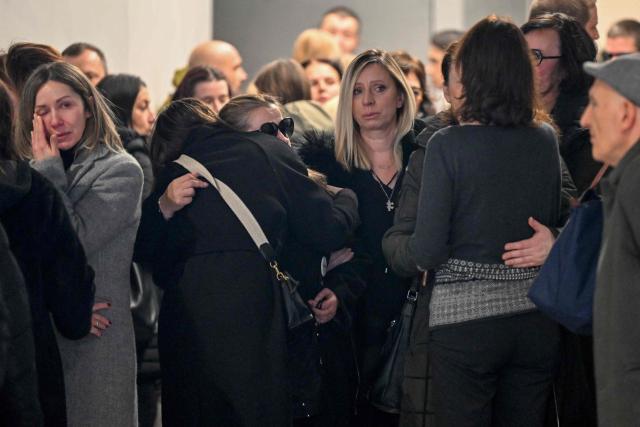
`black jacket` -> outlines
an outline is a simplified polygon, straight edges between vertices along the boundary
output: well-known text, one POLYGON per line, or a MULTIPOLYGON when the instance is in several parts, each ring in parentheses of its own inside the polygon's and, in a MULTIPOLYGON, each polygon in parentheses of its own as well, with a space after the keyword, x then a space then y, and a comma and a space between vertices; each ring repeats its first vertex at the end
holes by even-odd
POLYGON ((22 270, 29 295, 38 374, 40 400, 45 419, 45 425, 66 425, 65 393, 61 361, 51 319, 60 334, 69 339, 80 339, 89 333, 94 295, 93 272, 87 263, 83 249, 72 226, 60 196, 52 184, 24 162, 1 161, 0 166, 0 220, 8 235, 12 251, 22 270))
POLYGON ((3 228, 0 224, 0 426, 17 426, 30 427, 39 426, 43 424, 42 414, 38 397, 37 378, 33 337, 27 293, 22 274, 9 248, 9 243, 3 228))
POLYGON ((149 155, 149 148, 145 138, 131 129, 119 127, 118 131, 124 147, 128 153, 134 157, 142 168, 144 180, 143 184, 142 199, 143 200, 150 194, 153 188, 154 179, 151 161, 149 155))
MULTIPOLYGON (((286 328, 280 307, 280 288, 273 288, 268 267, 246 231, 213 188, 200 189, 192 202, 166 223, 158 211, 157 201, 171 180, 187 172, 180 166, 170 163, 158 178, 156 189, 143 205, 143 214, 136 244, 136 259, 153 261, 155 282, 165 290, 160 316, 159 335, 160 355, 163 368, 163 423, 170 425, 211 422, 221 425, 287 425, 291 417, 291 407, 286 380, 286 328)), ((345 190, 335 200, 308 178, 306 169, 289 147, 271 136, 258 133, 239 133, 215 126, 205 126, 191 133, 183 148, 183 153, 195 158, 236 192, 259 222, 272 246, 281 254, 287 251, 287 244, 292 238, 314 252, 327 253, 342 248, 347 236, 358 220, 355 195, 345 190)))
MULTIPOLYGON (((352 189, 358 195, 361 224, 351 245, 357 257, 352 267, 366 284, 366 289, 363 296, 360 300, 355 325, 356 340, 359 347, 364 386, 366 388, 371 379, 378 361, 377 356, 386 336, 386 331, 390 323, 399 313, 407 292, 409 281, 395 275, 388 267, 382 253, 381 242, 383 234, 393 224, 393 212, 389 212, 385 207, 385 197, 370 171, 355 168, 348 172, 335 158, 333 135, 308 134, 305 141, 297 148, 300 156, 309 167, 326 175, 329 184, 352 189)), ((412 151, 416 149, 415 136, 425 125, 422 121, 416 120, 413 131, 404 136, 401 143, 403 151, 403 168, 406 166, 412 151)), ((404 173, 400 171, 391 199, 397 207, 399 193, 404 173)))
POLYGON ((556 124, 560 129, 561 133, 560 144, 560 153, 570 173, 579 195, 587 189, 603 164, 593 159, 589 130, 580 126, 580 118, 588 102, 588 92, 576 94, 561 93, 556 102, 551 114, 556 124))

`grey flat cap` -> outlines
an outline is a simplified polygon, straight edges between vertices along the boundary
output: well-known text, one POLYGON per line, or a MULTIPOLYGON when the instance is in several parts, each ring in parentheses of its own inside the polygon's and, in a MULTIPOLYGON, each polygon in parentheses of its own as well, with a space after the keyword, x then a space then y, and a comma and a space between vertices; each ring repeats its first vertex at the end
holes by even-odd
POLYGON ((602 63, 586 62, 582 65, 586 73, 594 77, 603 81, 612 87, 623 96, 633 102, 635 105, 640 106, 640 53, 636 53, 621 56, 615 59, 602 63))

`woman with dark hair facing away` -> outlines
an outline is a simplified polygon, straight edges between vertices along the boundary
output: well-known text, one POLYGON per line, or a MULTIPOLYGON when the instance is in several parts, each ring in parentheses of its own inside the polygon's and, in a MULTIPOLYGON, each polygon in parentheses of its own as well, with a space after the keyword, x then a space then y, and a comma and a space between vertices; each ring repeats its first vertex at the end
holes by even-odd
POLYGON ((253 82, 258 93, 273 96, 284 106, 285 115, 293 118, 295 123, 294 133, 291 139, 295 146, 303 134, 309 131, 328 132, 333 131, 333 120, 320 104, 311 100, 311 89, 310 84, 301 65, 292 59, 280 59, 267 64, 259 70, 253 82))
POLYGON ((554 128, 537 119, 533 64, 530 52, 520 29, 508 20, 491 16, 475 24, 460 41, 451 70, 450 80, 459 81, 460 91, 453 95, 462 102, 454 111, 460 124, 434 133, 426 149, 415 231, 409 241, 408 254, 422 271, 435 270, 429 313, 429 388, 424 425, 453 426, 484 426, 499 425, 542 426, 558 359, 559 334, 557 325, 537 311, 526 294, 539 269, 506 267, 502 262, 505 243, 531 237, 527 219, 533 217, 554 227, 559 223, 561 176, 559 155, 554 128))
POLYGON ((94 326, 101 331, 101 338, 87 337, 74 341, 57 336, 63 363, 69 426, 89 425, 96 426, 136 425, 135 378, 135 348, 129 303, 129 271, 135 235, 139 220, 142 185, 142 172, 136 161, 124 151, 105 100, 79 69, 67 63, 57 62, 41 66, 29 78, 22 93, 17 123, 16 144, 21 156, 32 160, 31 166, 46 177, 57 189, 86 254, 89 264, 95 270, 96 300, 110 304, 109 320, 96 320, 94 326))
POLYGON ((429 97, 427 91, 427 84, 424 64, 418 59, 402 49, 391 53, 400 66, 410 85, 416 101, 417 113, 416 118, 424 120, 429 116, 434 114, 435 110, 429 97))
POLYGON ((600 162, 595 161, 592 156, 589 131, 581 126, 579 122, 582 114, 588 102, 588 94, 593 78, 584 72, 582 64, 587 61, 595 61, 597 51, 594 43, 582 26, 574 19, 564 14, 556 13, 541 15, 531 19, 521 27, 529 47, 535 55, 536 63, 537 90, 542 106, 552 117, 561 131, 560 153, 570 172, 580 195, 587 189, 602 166, 600 162))
MULTIPOLYGON (((54 330, 67 340, 78 340, 91 332, 97 339, 110 322, 103 314, 109 305, 104 302, 94 303, 93 272, 89 266, 81 244, 73 228, 61 197, 56 188, 39 173, 32 169, 26 161, 19 160, 13 144, 12 125, 14 118, 11 99, 5 85, 0 82, 0 220, 7 233, 11 249, 23 273, 25 289, 29 297, 37 379, 37 392, 45 426, 67 426, 63 367, 54 330), (104 327, 98 328, 95 322, 100 322, 104 327)), ((26 354, 16 366, 34 363, 26 354)), ((23 423, 19 417, 10 421, 19 425, 40 425, 37 423, 23 423)), ((2 419, 12 408, 8 405, 0 410, 2 419)), ((29 411, 34 418, 39 410, 29 411)), ((24 401, 25 408, 29 409, 28 402, 24 401)))
POLYGON ((150 101, 148 89, 140 77, 127 74, 106 75, 98 84, 97 88, 109 102, 116 119, 116 126, 124 147, 140 164, 144 175, 143 200, 150 194, 153 187, 153 173, 149 156, 149 151, 146 139, 151 133, 155 117, 150 101))
MULTIPOLYGON (((409 281, 394 274, 388 267, 381 249, 382 236, 392 224, 400 187, 411 152, 416 148, 414 128, 418 132, 425 125, 420 121, 415 121, 415 101, 410 87, 400 67, 390 54, 381 50, 367 50, 356 57, 347 69, 342 82, 338 110, 335 139, 330 136, 307 141, 299 149, 299 153, 308 166, 326 175, 328 184, 353 189, 359 199, 359 210, 362 223, 356 233, 356 241, 352 249, 358 258, 370 260, 360 264, 360 273, 367 286, 359 305, 356 317, 355 332, 361 376, 360 396, 365 397, 377 373, 380 351, 383 345, 389 323, 399 315, 409 287, 409 281)), ((358 422, 362 426, 389 425, 397 424, 397 417, 377 411, 362 399, 358 422)))
POLYGON ((217 69, 206 66, 197 66, 189 70, 184 77, 173 96, 172 101, 190 97, 198 99, 211 107, 213 111, 217 113, 229 100, 231 96, 228 83, 224 75, 217 69))
POLYGON ((18 98, 20 97, 26 82, 29 77, 40 65, 63 60, 59 51, 48 45, 27 42, 13 43, 9 48, 5 61, 6 72, 10 80, 11 88, 15 93, 18 98))
POLYGON ((308 177, 306 169, 289 146, 281 141, 286 131, 284 124, 274 123, 273 111, 235 110, 246 121, 248 132, 238 132, 218 122, 214 113, 197 100, 183 99, 172 103, 158 118, 152 141, 152 154, 158 173, 156 188, 145 204, 142 224, 138 234, 140 256, 155 260, 154 279, 165 290, 160 317, 160 346, 163 371, 163 425, 218 425, 233 426, 290 425, 292 418, 287 371, 286 327, 283 316, 280 289, 272 285, 268 266, 245 229, 217 192, 211 188, 181 191, 177 202, 167 187, 181 179, 198 180, 172 161, 182 153, 193 157, 234 190, 252 212, 279 254, 286 253, 290 239, 304 242, 309 249, 327 253, 343 247, 347 235, 357 221, 355 196, 350 191, 340 191, 335 200, 308 177))

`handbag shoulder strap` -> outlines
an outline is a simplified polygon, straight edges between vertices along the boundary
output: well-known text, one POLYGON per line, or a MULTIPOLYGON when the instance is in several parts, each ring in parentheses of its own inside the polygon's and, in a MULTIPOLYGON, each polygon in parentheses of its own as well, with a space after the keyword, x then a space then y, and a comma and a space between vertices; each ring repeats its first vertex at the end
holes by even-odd
POLYGON ((192 173, 194 173, 204 178, 216 189, 227 204, 247 231, 256 245, 260 252, 267 261, 274 261, 275 255, 268 240, 261 227, 249 209, 236 193, 226 184, 212 175, 209 170, 196 160, 189 156, 183 154, 173 162, 179 164, 192 173))
POLYGON ((605 163, 600 169, 594 178, 589 188, 594 189, 599 183, 602 178, 609 167, 609 165, 605 163))

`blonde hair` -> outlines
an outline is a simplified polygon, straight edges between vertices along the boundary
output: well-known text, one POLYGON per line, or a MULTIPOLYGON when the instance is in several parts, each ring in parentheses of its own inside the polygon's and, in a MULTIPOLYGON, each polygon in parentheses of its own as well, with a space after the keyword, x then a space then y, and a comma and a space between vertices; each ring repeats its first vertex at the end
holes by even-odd
POLYGON ((298 36, 293 45, 292 58, 300 63, 310 60, 319 58, 326 59, 338 59, 341 55, 341 50, 338 44, 333 37, 326 32, 318 29, 307 29, 298 36))
POLYGON ((365 68, 373 63, 381 66, 387 71, 394 82, 398 91, 404 98, 403 104, 397 111, 396 134, 394 142, 394 157, 396 166, 399 171, 402 167, 402 148, 400 142, 403 136, 412 129, 416 110, 415 102, 411 88, 398 64, 388 52, 377 49, 370 49, 358 55, 351 63, 346 71, 341 84, 336 122, 335 156, 337 160, 348 170, 354 167, 361 169, 370 169, 371 165, 363 146, 358 125, 353 117, 352 105, 354 88, 358 77, 365 68))
POLYGON ((29 78, 25 84, 20 101, 18 113, 15 140, 16 151, 21 158, 28 159, 32 158, 31 141, 32 122, 34 113, 36 96, 43 85, 50 81, 55 81, 66 85, 80 97, 85 110, 91 114, 86 120, 85 128, 79 144, 85 149, 94 150, 99 145, 103 145, 113 152, 124 152, 123 146, 114 124, 113 115, 102 95, 96 89, 79 69, 65 62, 55 62, 40 66, 29 78))

